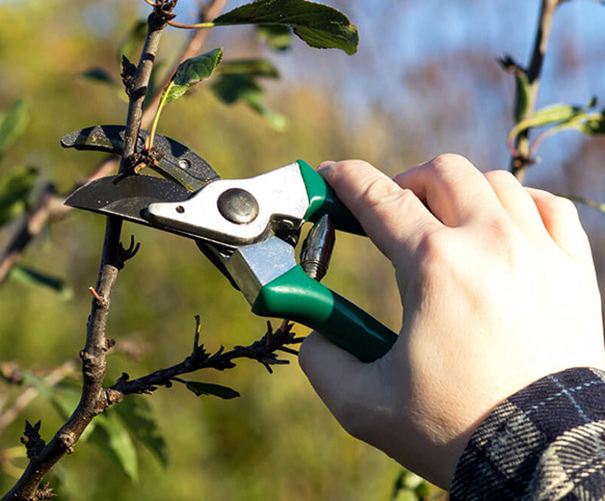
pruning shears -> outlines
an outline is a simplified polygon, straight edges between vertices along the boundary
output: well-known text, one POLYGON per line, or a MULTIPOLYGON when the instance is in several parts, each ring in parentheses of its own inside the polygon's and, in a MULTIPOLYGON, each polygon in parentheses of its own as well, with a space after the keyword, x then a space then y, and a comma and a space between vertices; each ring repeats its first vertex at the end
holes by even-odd
MULTIPOLYGON (((205 160, 177 141, 157 134, 154 141, 154 164, 149 166, 164 177, 136 174, 103 177, 80 187, 67 198, 65 204, 78 208, 114 216, 193 239, 202 251, 244 296, 256 315, 282 318, 301 323, 319 331, 333 342, 365 362, 376 360, 388 352, 397 338, 395 333, 365 311, 310 276, 296 260, 295 248, 305 222, 316 223, 305 241, 302 260, 307 271, 326 268, 334 233, 331 227, 351 233, 364 234, 358 222, 317 172, 302 160, 248 179, 222 179, 205 160)), ((95 126, 68 134, 62 138, 62 146, 84 150, 96 150, 119 154, 123 148, 124 127, 118 126, 95 126)), ((143 151, 148 132, 141 129, 136 150, 143 151)))

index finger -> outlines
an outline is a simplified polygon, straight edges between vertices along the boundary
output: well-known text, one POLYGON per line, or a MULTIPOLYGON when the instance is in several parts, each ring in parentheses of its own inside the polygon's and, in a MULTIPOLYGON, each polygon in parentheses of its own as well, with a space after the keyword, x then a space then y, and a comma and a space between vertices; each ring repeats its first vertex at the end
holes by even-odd
POLYGON ((366 162, 354 160, 324 164, 318 170, 334 190, 340 199, 351 211, 359 221, 368 236, 382 252, 394 263, 405 254, 412 255, 426 234, 443 227, 411 190, 404 189, 387 176, 366 162))

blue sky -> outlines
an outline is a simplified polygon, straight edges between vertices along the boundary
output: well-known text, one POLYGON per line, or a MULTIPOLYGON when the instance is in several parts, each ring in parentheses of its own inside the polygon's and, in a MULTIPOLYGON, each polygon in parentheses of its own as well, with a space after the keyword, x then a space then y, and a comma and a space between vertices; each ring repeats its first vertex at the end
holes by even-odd
MULTIPOLYGON (((428 138, 434 151, 456 151, 489 168, 506 167, 509 157, 505 144, 505 137, 512 126, 511 113, 513 90, 513 77, 501 74, 501 81, 494 84, 494 74, 500 72, 495 58, 510 53, 521 64, 528 63, 541 0, 389 0, 320 0, 345 12, 361 31, 359 52, 351 58, 338 51, 314 51, 297 40, 291 54, 280 55, 268 54, 281 70, 286 85, 301 84, 329 88, 342 104, 346 121, 353 126, 364 118, 364 114, 378 106, 400 117, 402 121, 421 123, 427 108, 442 103, 444 116, 454 124, 448 134, 428 138), (413 75, 437 60, 448 77, 438 86, 427 91, 414 83, 413 75), (461 88, 472 95, 467 112, 458 122, 447 115, 461 88), (480 64, 467 70, 456 61, 468 51, 480 56, 480 64)), ((566 1, 558 10, 553 25, 551 44, 544 68, 538 106, 564 101, 584 105, 594 95, 598 96, 601 106, 605 106, 605 38, 603 34, 605 23, 605 5, 589 0, 566 1)), ((580 137, 574 133, 565 133, 561 138, 545 142, 539 153, 546 163, 561 164, 560 159, 575 147, 580 137)), ((182 21, 193 20, 194 0, 179 0, 178 15, 182 21)), ((221 45, 234 35, 231 29, 218 30, 211 41, 221 45)), ((546 169, 535 169, 528 182, 539 184, 546 169)), ((229 8, 248 2, 232 0, 228 4, 229 8)))

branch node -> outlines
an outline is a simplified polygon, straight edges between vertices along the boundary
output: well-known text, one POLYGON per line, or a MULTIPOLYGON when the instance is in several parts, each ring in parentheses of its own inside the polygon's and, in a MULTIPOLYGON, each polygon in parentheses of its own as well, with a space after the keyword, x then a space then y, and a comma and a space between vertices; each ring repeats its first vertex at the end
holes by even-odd
POLYGON ((96 305, 100 308, 105 308, 108 306, 108 302, 105 299, 102 294, 100 294, 96 291, 94 287, 90 286, 89 289, 90 293, 92 294, 96 301, 96 305))
POLYGON ((200 348, 199 341, 201 329, 201 319, 200 315, 195 315, 196 325, 194 337, 194 341, 192 354, 195 356, 199 349, 200 348))
POLYGON ((176 16, 173 12, 177 2, 177 0, 157 0, 153 10, 148 19, 148 23, 151 30, 161 30, 165 28, 169 21, 175 18, 176 16))
POLYGON ((135 89, 136 85, 135 79, 137 68, 124 54, 122 57, 122 71, 121 75, 122 81, 124 85, 126 95, 130 98, 135 89))
POLYGON ((64 451, 68 454, 72 454, 74 451, 74 447, 77 440, 74 436, 68 433, 62 433, 57 437, 60 444, 64 451))
POLYGON ((107 338, 105 341, 105 352, 109 351, 110 349, 114 347, 116 343, 115 339, 111 338, 107 338))
POLYGON ((49 486, 51 482, 48 482, 42 486, 42 488, 36 490, 34 498, 39 501, 51 499, 57 497, 57 494, 53 492, 53 488, 49 486))
POLYGON ((25 444, 28 459, 33 459, 39 455, 46 445, 45 441, 40 436, 39 432, 41 425, 41 421, 38 421, 34 426, 26 419, 24 433, 21 439, 22 444, 25 444))
POLYGON ((511 55, 506 54, 502 57, 497 59, 497 60, 501 66, 506 72, 511 73, 518 76, 523 74, 527 75, 527 70, 522 67, 511 55))
POLYGON ((124 266, 125 262, 133 258, 137 254, 140 249, 140 243, 135 241, 134 235, 131 235, 130 245, 127 249, 120 242, 118 252, 118 262, 117 267, 121 270, 124 266))
POLYGON ((107 406, 108 407, 116 403, 118 403, 122 402, 124 398, 124 394, 118 390, 116 390, 112 388, 107 388, 105 391, 107 406))

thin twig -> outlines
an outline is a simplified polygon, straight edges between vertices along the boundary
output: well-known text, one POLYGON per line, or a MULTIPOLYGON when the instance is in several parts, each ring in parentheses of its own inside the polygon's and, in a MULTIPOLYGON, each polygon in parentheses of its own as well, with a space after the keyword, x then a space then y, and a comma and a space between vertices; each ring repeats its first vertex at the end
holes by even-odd
MULTIPOLYGON (((560 0, 542 0, 537 31, 536 34, 530 62, 526 70, 526 73, 530 88, 528 99, 528 103, 525 114, 521 119, 524 120, 531 117, 534 112, 539 88, 542 69, 550 37, 553 20, 556 10, 562 1, 560 0)), ((532 163, 529 157, 529 129, 519 134, 515 142, 515 148, 520 154, 511 158, 510 171, 523 183, 527 167, 532 163)), ((518 95, 515 99, 519 99, 518 95)))
POLYGON ((296 337, 292 330, 293 324, 285 322, 275 333, 267 321, 267 331, 263 337, 248 346, 237 346, 226 353, 222 347, 213 354, 208 353, 203 345, 199 345, 199 317, 196 317, 196 326, 194 338, 194 347, 191 354, 183 361, 170 367, 155 371, 145 376, 130 381, 128 374, 123 374, 114 385, 107 389, 107 400, 111 403, 120 402, 127 394, 150 394, 161 386, 171 387, 173 381, 182 375, 209 368, 219 370, 235 368, 234 360, 244 358, 256 360, 265 366, 268 371, 272 372, 271 365, 278 365, 289 364, 288 360, 278 358, 279 351, 297 355, 297 351, 286 346, 301 343, 304 338, 296 337))
MULTIPOLYGON (((167 77, 163 85, 158 86, 158 90, 150 101, 143 115, 143 123, 146 128, 152 121, 161 99, 163 89, 171 79, 178 67, 182 62, 199 53, 209 33, 209 30, 194 30, 183 48, 179 57, 171 69, 167 74, 167 77)), ((213 0, 201 11, 200 18, 201 22, 208 22, 216 18, 223 9, 228 0, 213 0)))

